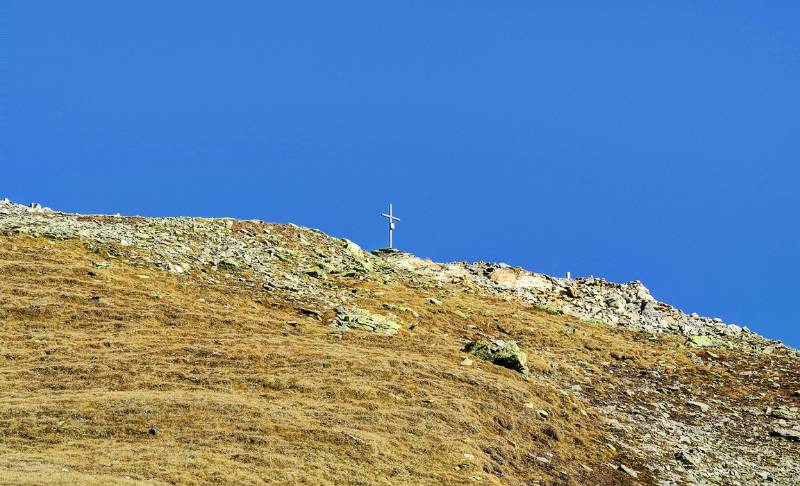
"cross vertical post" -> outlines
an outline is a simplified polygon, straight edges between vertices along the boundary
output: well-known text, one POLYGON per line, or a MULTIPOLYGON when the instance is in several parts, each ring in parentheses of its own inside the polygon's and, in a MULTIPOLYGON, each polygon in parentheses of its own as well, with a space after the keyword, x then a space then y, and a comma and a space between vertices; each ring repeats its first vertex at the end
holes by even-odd
POLYGON ((393 249, 393 231, 395 227, 394 221, 398 221, 399 223, 400 219, 393 216, 393 210, 391 202, 389 205, 389 214, 383 213, 380 215, 388 219, 389 233, 389 249, 393 249))

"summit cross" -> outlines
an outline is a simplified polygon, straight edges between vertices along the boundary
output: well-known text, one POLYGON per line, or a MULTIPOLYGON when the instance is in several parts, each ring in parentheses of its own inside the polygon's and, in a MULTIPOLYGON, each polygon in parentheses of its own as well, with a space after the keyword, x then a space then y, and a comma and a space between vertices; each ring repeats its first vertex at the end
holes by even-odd
POLYGON ((393 231, 395 227, 395 221, 400 221, 399 218, 393 216, 392 209, 392 205, 390 202, 389 207, 389 214, 383 213, 382 212, 381 216, 388 218, 389 228, 389 249, 393 248, 393 231))

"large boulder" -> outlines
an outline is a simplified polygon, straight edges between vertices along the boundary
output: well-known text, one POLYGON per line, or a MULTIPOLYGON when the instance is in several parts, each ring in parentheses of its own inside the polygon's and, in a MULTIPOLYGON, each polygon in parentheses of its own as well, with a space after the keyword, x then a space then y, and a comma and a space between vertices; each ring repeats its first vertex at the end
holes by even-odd
POLYGON ((497 365, 527 374, 528 370, 526 353, 520 350, 516 342, 510 341, 497 340, 491 341, 479 340, 470 342, 463 348, 463 351, 474 355, 481 359, 489 361, 497 365))

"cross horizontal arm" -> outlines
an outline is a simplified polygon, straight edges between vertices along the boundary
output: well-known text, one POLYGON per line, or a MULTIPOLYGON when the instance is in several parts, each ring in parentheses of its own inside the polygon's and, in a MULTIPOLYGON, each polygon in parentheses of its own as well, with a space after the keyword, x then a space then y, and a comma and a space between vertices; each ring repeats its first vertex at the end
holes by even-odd
POLYGON ((390 218, 392 220, 400 221, 400 218, 394 217, 394 216, 383 213, 382 212, 382 216, 388 218, 390 218))

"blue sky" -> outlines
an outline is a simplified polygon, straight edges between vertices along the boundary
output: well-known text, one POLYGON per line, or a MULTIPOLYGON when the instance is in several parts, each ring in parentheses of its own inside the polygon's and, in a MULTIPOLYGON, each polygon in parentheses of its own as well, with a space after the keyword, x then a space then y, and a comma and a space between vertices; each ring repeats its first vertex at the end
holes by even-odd
POLYGON ((385 223, 379 215, 391 201, 399 218, 396 245, 437 261, 474 260, 503 261, 543 273, 603 276, 614 281, 642 280, 656 297, 684 310, 719 317, 800 347, 798 188, 800 176, 800 5, 796 2, 304 2, 220 1, 120 2, 7 1, 0 4, 0 85, 2 117, 0 195, 21 202, 36 201, 65 211, 126 214, 230 216, 300 224, 352 239, 368 249, 385 245, 385 223))

